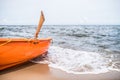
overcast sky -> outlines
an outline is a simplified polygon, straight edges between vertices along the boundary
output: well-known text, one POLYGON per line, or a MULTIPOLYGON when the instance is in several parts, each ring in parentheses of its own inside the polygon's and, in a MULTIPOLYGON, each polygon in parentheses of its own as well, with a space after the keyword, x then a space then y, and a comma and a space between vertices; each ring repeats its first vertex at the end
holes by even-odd
POLYGON ((50 25, 52 24, 57 25, 61 24, 59 25, 76 24, 74 25, 84 24, 109 24, 116 25, 120 24, 120 0, 0 0, 0 25, 16 25, 14 24, 21 25, 34 25, 38 24, 39 17, 40 15, 40 11, 43 10, 46 20, 44 24, 46 25, 50 25))

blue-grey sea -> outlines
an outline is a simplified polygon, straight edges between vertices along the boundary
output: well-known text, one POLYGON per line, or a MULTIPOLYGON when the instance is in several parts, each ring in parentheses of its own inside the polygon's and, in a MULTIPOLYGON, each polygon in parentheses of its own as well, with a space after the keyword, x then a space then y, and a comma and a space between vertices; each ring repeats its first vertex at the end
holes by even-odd
MULTIPOLYGON (((39 34, 39 38, 43 38, 50 37, 54 40, 53 41, 48 51, 49 52, 45 59, 49 64, 49 66, 51 66, 55 68, 58 68, 65 71, 72 73, 93 72, 98 73, 112 70, 116 70, 119 71, 120 69, 120 25, 44 25, 41 30, 39 34)), ((34 36, 37 26, 35 25, 0 25, 0 37, 4 38, 34 38, 34 36)), ((39 59, 36 60, 39 61, 39 59)))

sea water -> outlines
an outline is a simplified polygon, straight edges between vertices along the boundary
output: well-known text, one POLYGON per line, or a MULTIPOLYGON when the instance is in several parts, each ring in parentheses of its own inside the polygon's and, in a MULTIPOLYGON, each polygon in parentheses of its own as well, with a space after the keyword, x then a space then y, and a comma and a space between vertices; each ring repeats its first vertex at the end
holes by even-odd
MULTIPOLYGON (((39 34, 39 38, 51 37, 53 40, 53 41, 48 51, 48 54, 44 57, 42 59, 39 57, 31 61, 38 63, 44 62, 43 63, 47 62, 49 65, 51 67, 60 69, 69 73, 78 74, 87 74, 92 73, 96 74, 103 73, 111 71, 115 71, 119 72, 120 70, 120 26, 118 25, 44 25, 40 33, 39 34)), ((33 38, 35 33, 36 27, 38 26, 32 25, 0 25, 0 37, 13 38, 33 38)))

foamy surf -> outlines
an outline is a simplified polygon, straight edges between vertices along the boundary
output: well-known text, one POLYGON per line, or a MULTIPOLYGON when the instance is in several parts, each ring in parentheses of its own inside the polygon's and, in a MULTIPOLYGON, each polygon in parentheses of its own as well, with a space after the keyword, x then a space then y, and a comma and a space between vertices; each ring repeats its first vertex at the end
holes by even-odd
POLYGON ((62 75, 64 71, 65 72, 69 74, 76 74, 84 78, 86 74, 87 75, 90 77, 92 77, 91 79, 95 78, 93 77, 95 76, 99 76, 97 77, 101 76, 101 79, 110 79, 112 80, 112 78, 106 78, 104 77, 109 77, 110 75, 114 75, 113 79, 120 79, 119 76, 120 76, 120 72, 119 70, 114 68, 115 65, 114 64, 110 58, 109 59, 104 57, 99 53, 91 52, 82 51, 78 51, 70 49, 63 48, 54 46, 51 46, 49 49, 48 54, 45 56, 39 57, 33 60, 32 61, 32 62, 39 63, 45 63, 49 64, 50 69, 53 74, 58 75, 54 73, 56 73, 56 71, 58 71, 60 74, 62 70, 63 71, 61 75, 62 75), (59 69, 59 70, 55 70, 55 69, 59 69))

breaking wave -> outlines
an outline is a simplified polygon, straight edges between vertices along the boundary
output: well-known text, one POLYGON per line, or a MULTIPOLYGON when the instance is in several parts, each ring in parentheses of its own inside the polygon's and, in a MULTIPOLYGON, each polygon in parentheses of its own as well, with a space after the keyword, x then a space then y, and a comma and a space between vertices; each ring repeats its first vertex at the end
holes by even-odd
POLYGON ((79 74, 92 73, 98 74, 99 73, 104 73, 112 70, 119 71, 119 69, 114 68, 115 66, 114 64, 116 63, 112 62, 112 59, 103 57, 100 53, 91 52, 83 51, 78 51, 70 49, 63 48, 54 46, 51 46, 49 49, 48 54, 44 56, 33 59, 32 62, 39 63, 45 63, 49 64, 50 67, 56 68, 60 69, 69 73, 79 74))

